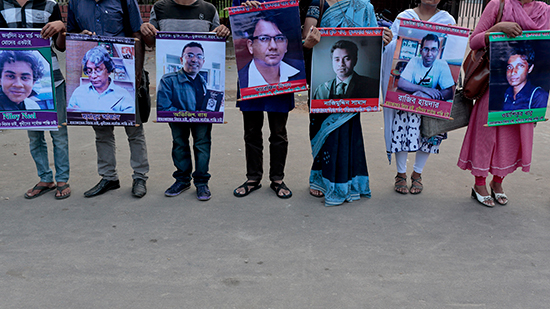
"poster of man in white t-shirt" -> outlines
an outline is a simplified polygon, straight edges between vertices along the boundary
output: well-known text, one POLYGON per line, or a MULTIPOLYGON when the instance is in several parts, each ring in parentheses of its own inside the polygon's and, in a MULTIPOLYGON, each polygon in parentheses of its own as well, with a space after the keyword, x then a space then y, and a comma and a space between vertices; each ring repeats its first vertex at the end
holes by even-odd
POLYGON ((450 119, 453 103, 454 93, 467 46, 470 29, 454 26, 402 18, 399 22, 398 35, 390 73, 387 91, 383 106, 385 108, 391 108, 437 118, 450 119))
POLYGON ((420 53, 421 57, 415 57, 410 60, 401 74, 398 84, 398 89, 409 93, 416 96, 438 100, 445 101, 452 99, 453 95, 453 86, 455 85, 451 71, 447 62, 438 58, 440 51, 440 42, 438 36, 433 34, 428 34, 421 40, 420 53))

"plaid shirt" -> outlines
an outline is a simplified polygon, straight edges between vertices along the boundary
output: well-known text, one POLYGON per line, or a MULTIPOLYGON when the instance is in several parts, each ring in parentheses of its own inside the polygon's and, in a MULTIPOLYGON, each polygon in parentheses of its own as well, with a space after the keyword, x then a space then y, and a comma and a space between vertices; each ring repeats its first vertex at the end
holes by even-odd
MULTIPOLYGON (((62 20, 60 8, 55 0, 30 0, 22 7, 18 4, 16 0, 0 0, 0 28, 42 28, 48 23, 53 21, 62 20)), ((60 69, 56 55, 52 48, 52 65, 54 72, 55 85, 58 86, 63 80, 63 76, 60 69)))

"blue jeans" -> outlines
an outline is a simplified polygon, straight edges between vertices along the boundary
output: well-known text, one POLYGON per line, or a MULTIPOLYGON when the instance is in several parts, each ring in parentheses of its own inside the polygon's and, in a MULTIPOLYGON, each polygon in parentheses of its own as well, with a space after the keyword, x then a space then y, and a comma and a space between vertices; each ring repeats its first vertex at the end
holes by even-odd
MULTIPOLYGON (((68 133, 66 125, 62 125, 58 131, 50 131, 53 145, 54 161, 56 172, 55 178, 56 182, 68 182, 70 171, 68 140, 68 133)), ((45 135, 44 131, 29 131, 28 132, 30 151, 37 168, 37 173, 41 182, 53 182, 53 173, 49 165, 47 144, 45 140, 45 135)), ((65 82, 56 87, 56 96, 58 115, 58 124, 66 122, 66 111, 65 103, 66 101, 65 82)))
POLYGON ((193 178, 195 186, 202 184, 207 184, 211 176, 208 172, 211 149, 211 136, 212 124, 208 123, 168 123, 171 129, 173 140, 172 157, 176 170, 172 176, 179 182, 187 184, 191 182, 191 178, 193 178), (189 138, 190 132, 193 138, 193 150, 195 165, 195 170, 191 176, 192 169, 191 152, 189 142, 189 138))

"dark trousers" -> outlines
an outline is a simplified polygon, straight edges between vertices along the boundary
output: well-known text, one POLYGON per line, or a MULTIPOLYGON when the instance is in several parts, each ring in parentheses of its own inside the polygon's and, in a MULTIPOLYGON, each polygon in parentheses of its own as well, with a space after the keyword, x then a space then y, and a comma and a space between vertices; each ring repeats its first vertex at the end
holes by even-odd
MULTIPOLYGON (((249 112, 243 111, 244 131, 244 135, 246 155, 247 179, 253 181, 261 181, 263 174, 263 144, 262 129, 264 121, 264 111, 251 111, 249 112)), ((269 179, 272 181, 278 181, 284 179, 284 170, 288 149, 288 141, 286 127, 288 117, 288 113, 267 112, 270 131, 269 143, 270 161, 269 179)))
POLYGON ((173 140, 172 157, 176 170, 172 176, 179 182, 187 184, 191 182, 191 176, 195 185, 202 184, 207 184, 210 178, 210 174, 208 173, 211 148, 211 137, 212 123, 168 123, 171 129, 173 140), (192 169, 191 153, 189 140, 190 132, 193 138, 193 150, 195 165, 195 170, 191 175, 192 169))

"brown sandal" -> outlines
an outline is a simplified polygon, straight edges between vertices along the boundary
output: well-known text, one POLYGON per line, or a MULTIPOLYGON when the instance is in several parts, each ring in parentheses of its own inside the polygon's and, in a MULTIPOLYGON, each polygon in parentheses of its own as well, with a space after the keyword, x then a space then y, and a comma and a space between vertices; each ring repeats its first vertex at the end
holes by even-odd
POLYGON ((409 192, 409 190, 406 183, 407 183, 406 175, 405 177, 399 176, 401 175, 396 175, 395 178, 395 182, 394 189, 397 193, 404 194, 408 194, 409 192), (398 183, 403 183, 401 182, 405 182, 405 184, 400 184, 398 183))
POLYGON ((421 193, 423 189, 423 185, 421 181, 423 177, 419 176, 418 178, 413 178, 411 175, 411 180, 412 182, 411 187, 409 191, 412 194, 419 194, 421 193), (416 189, 418 191, 414 192, 412 191, 412 189, 416 189))

